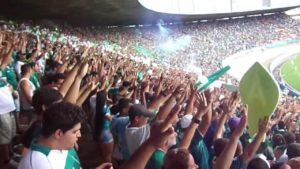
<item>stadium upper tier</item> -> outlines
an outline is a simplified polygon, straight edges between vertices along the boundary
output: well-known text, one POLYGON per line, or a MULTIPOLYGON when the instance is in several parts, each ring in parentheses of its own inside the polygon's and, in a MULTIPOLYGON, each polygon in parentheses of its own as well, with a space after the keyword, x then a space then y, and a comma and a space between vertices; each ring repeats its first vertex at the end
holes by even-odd
MULTIPOLYGON (((237 16, 243 16, 263 13, 285 11, 300 5, 298 0, 284 0, 284 5, 275 5, 282 0, 245 0, 241 1, 237 0, 230 0, 230 6, 227 0, 213 0, 209 1, 203 0, 188 0, 183 4, 176 4, 176 8, 177 10, 179 5, 179 14, 168 14, 154 11, 144 7, 138 0, 64 0, 60 1, 46 0, 39 1, 35 0, 8 0, 4 1, 1 1, 0 10, 0 16, 4 16, 14 20, 17 19, 29 19, 34 20, 47 19, 60 21, 64 22, 67 21, 70 23, 84 25, 113 25, 150 24, 157 23, 157 20, 161 19, 167 22, 176 22, 193 21, 203 19, 212 19, 237 16), (180 10, 182 13, 187 10, 181 10, 181 8, 185 8, 184 4, 188 2, 192 2, 195 4, 194 9, 205 7, 205 9, 214 9, 218 11, 214 12, 199 12, 195 15, 181 15, 180 10), (258 3, 264 5, 264 7, 255 7, 251 6, 246 2, 250 1, 252 5, 258 3), (226 7, 226 10, 218 10, 221 7, 226 7), (215 4, 206 5, 208 1, 215 4), (251 7, 251 10, 247 9, 242 9, 245 7, 251 7), (227 3, 225 6, 223 2, 227 3)), ((162 0, 158 3, 167 2, 170 0, 162 0)), ((172 7, 171 2, 168 6, 172 7)), ((150 2, 152 0, 146 0, 150 2)))
POLYGON ((31 28, 20 24, 14 27, 20 32, 25 31, 41 35, 42 38, 53 42, 58 41, 62 43, 60 46, 68 45, 76 51, 79 45, 87 45, 98 48, 105 53, 113 52, 140 62, 149 63, 149 60, 154 60, 153 65, 166 66, 170 68, 185 69, 183 70, 198 72, 202 71, 204 75, 208 75, 220 69, 223 60, 228 56, 238 52, 279 42, 283 42, 300 38, 300 22, 284 14, 279 14, 256 17, 218 21, 211 21, 203 23, 178 24, 166 25, 162 23, 154 26, 140 27, 115 27, 111 28, 99 27, 78 28, 71 26, 63 26, 55 25, 58 29, 51 28, 52 34, 48 29, 44 29, 35 27, 31 28))
POLYGON ((219 69, 224 58, 237 52, 246 50, 270 44, 277 42, 300 38, 300 24, 299 20, 295 20, 290 17, 283 14, 264 16, 258 17, 219 21, 200 23, 167 25, 159 24, 155 26, 129 28, 131 27, 119 27, 108 29, 100 29, 96 28, 85 33, 94 40, 97 34, 97 40, 104 42, 106 47, 118 51, 124 55, 138 57, 143 56, 147 58, 153 58, 159 61, 160 64, 164 63, 174 68, 195 69, 199 67, 203 69, 203 73, 207 75, 219 69))
POLYGON ((162 0, 164 1, 158 0, 138 0, 143 6, 151 10, 158 12, 172 14, 196 15, 199 14, 205 15, 206 14, 213 14, 222 13, 220 14, 231 13, 242 12, 273 9, 282 8, 300 5, 299 0, 283 0, 285 1, 279 0, 209 0, 211 1, 203 0, 162 0))

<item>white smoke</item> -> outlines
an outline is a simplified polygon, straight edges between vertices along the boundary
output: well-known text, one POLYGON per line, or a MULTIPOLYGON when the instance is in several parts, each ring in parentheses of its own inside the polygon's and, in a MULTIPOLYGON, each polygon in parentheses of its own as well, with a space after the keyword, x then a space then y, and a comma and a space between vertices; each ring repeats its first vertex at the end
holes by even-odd
POLYGON ((159 38, 167 38, 171 31, 171 30, 168 29, 163 26, 164 24, 165 23, 161 20, 159 20, 157 24, 159 32, 159 38))
POLYGON ((169 36, 172 32, 171 30, 163 26, 165 25, 165 24, 163 20, 158 20, 157 24, 158 28, 158 33, 157 38, 159 42, 158 49, 164 53, 171 53, 175 52, 179 50, 183 50, 191 43, 192 37, 189 35, 187 35, 181 36, 175 39, 171 38, 171 36, 169 36))
POLYGON ((169 39, 165 42, 159 45, 159 49, 163 51, 164 52, 168 53, 172 53, 177 51, 180 50, 184 50, 190 43, 192 39, 190 35, 185 35, 180 37, 175 40, 173 39, 169 39))

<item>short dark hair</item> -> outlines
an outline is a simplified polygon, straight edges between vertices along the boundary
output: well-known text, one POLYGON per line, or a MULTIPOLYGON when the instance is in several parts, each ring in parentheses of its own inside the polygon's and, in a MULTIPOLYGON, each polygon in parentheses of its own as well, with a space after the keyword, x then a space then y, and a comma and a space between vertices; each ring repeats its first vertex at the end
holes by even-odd
POLYGON ((46 67, 49 69, 54 69, 58 67, 60 65, 59 62, 58 62, 53 59, 47 59, 46 62, 46 67))
POLYGON ((180 149, 175 149, 169 150, 165 156, 164 160, 164 164, 163 169, 187 169, 188 167, 188 161, 190 157, 190 153, 187 149, 179 148, 180 149))
POLYGON ((273 134, 272 141, 273 148, 277 147, 275 146, 281 146, 286 145, 286 142, 283 136, 281 135, 283 134, 275 134, 274 136, 273 134))
POLYGON ((113 103, 114 104, 118 103, 121 98, 122 98, 121 95, 117 94, 113 94, 115 95, 112 95, 112 99, 113 103))
POLYGON ((281 129, 285 129, 286 126, 284 122, 283 121, 279 121, 278 124, 278 128, 281 129))
MULTIPOLYGON (((220 139, 216 139, 213 144, 215 156, 218 157, 222 152, 227 144, 228 144, 229 140, 230 139, 224 138, 218 138, 220 139)), ((238 143, 235 153, 235 157, 239 155, 242 151, 243 148, 241 144, 239 143, 238 143)))
POLYGON ((122 111, 122 109, 127 108, 130 106, 130 102, 131 100, 127 98, 122 98, 121 100, 120 98, 118 105, 119 111, 122 111))
POLYGON ((60 79, 65 79, 66 77, 67 76, 63 73, 55 73, 53 76, 53 80, 56 84, 60 79))
POLYGON ((28 64, 32 67, 30 68, 34 68, 36 65, 36 63, 34 62, 29 62, 28 64))
POLYGON ((296 158, 294 157, 299 157, 300 155, 300 144, 298 143, 292 143, 288 145, 287 148, 287 154, 289 159, 296 158))
POLYGON ((127 81, 124 81, 122 85, 122 86, 126 88, 126 87, 130 87, 131 86, 131 82, 127 81))
POLYGON ((51 105, 45 112, 44 111, 43 118, 42 135, 47 138, 51 136, 55 131, 59 129, 63 132, 65 132, 71 129, 77 124, 82 122, 84 117, 84 111, 79 107, 72 104, 68 102, 62 102, 51 105))
POLYGON ((25 64, 21 66, 21 74, 24 75, 26 73, 32 68, 30 64, 25 64))
POLYGON ((229 141, 229 139, 225 138, 218 138, 220 139, 216 139, 213 144, 214 154, 217 158, 222 152, 226 145, 229 141))
POLYGON ((287 145, 295 142, 296 140, 296 135, 295 134, 291 132, 287 132, 284 136, 285 141, 287 145))
POLYGON ((267 163, 263 160, 259 158, 255 158, 253 159, 248 163, 247 168, 248 169, 270 169, 267 163))
POLYGON ((32 98, 32 105, 34 108, 36 114, 39 115, 43 111, 42 107, 43 105, 47 107, 48 107, 56 102, 58 102, 63 99, 63 97, 60 92, 52 88, 48 87, 42 87, 34 92, 34 94, 32 98))

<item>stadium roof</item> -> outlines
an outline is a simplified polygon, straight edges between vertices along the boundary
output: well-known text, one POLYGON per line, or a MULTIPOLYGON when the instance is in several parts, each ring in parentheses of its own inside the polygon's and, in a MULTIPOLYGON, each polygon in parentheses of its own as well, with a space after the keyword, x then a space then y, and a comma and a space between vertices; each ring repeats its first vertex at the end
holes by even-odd
POLYGON ((0 8, 0 16, 3 16, 9 19, 25 19, 38 20, 45 19, 61 21, 67 21, 72 24, 89 25, 121 25, 144 24, 151 24, 156 23, 160 18, 165 22, 170 22, 191 21, 203 19, 219 18, 237 16, 249 14, 256 14, 268 12, 277 12, 284 11, 297 7, 280 7, 275 9, 273 8, 243 12, 205 14, 184 15, 176 14, 169 14, 157 12, 146 8, 137 0, 2 0, 0 8))

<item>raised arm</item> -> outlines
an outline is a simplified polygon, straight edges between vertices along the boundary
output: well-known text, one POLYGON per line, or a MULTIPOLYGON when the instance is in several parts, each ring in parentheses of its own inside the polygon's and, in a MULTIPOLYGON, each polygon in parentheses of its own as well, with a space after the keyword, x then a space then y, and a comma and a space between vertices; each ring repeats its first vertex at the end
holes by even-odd
POLYGON ((38 55, 41 50, 41 43, 38 37, 37 36, 39 35, 36 36, 37 38, 36 50, 31 54, 30 58, 31 60, 35 60, 38 56, 38 55))
POLYGON ((68 66, 69 62, 70 61, 66 61, 58 68, 57 73, 64 73, 68 66))
POLYGON ((259 130, 253 141, 246 147, 241 157, 244 162, 249 162, 253 157, 256 153, 262 142, 264 138, 266 133, 270 130, 273 125, 273 122, 268 118, 270 117, 264 117, 264 118, 259 120, 259 130))
POLYGON ((213 141, 214 139, 214 141, 218 139, 223 137, 223 131, 224 125, 228 117, 228 115, 224 113, 221 115, 221 117, 218 123, 218 126, 214 135, 213 141))
MULTIPOLYGON (((148 108, 149 111, 152 112, 153 112, 166 102, 171 95, 170 96, 169 92, 161 92, 161 94, 152 102, 148 108)), ((183 86, 178 86, 174 92, 172 93, 175 95, 176 95, 181 91, 183 86)))
POLYGON ((83 94, 82 92, 76 102, 76 105, 81 106, 87 98, 91 92, 95 90, 97 87, 99 83, 93 82, 84 90, 83 94))
POLYGON ((76 77, 71 87, 68 91, 65 97, 64 96, 64 100, 74 104, 76 104, 76 102, 79 96, 79 90, 81 81, 86 74, 88 69, 88 65, 87 63, 83 63, 80 70, 78 75, 76 77))
POLYGON ((148 161, 156 149, 160 147, 167 141, 170 136, 174 135, 174 130, 172 126, 173 122, 176 120, 177 116, 176 112, 174 111, 173 115, 172 112, 164 122, 160 123, 157 122, 152 125, 150 138, 143 143, 134 153, 130 158, 121 168, 122 169, 144 169, 148 161))
POLYGON ((159 96, 162 89, 163 84, 164 74, 162 73, 160 78, 158 86, 154 92, 156 96, 159 96))
POLYGON ((211 93, 208 89, 206 92, 205 90, 205 95, 207 103, 207 108, 208 106, 207 113, 206 112, 205 116, 203 116, 202 121, 198 128, 199 132, 204 135, 206 134, 207 130, 208 130, 211 123, 212 115, 212 102, 213 96, 212 98, 213 93, 211 93))
POLYGON ((4 55, 1 62, 0 63, 0 69, 2 70, 8 66, 11 62, 12 61, 12 57, 13 47, 14 49, 13 45, 11 45, 8 52, 4 55))
MULTIPOLYGON (((179 88, 175 90, 172 95, 168 99, 162 107, 156 117, 156 120, 165 120, 168 115, 174 107, 176 104, 176 97, 181 94, 183 93, 179 91, 182 89, 178 89, 181 87, 177 87, 179 88)), ((169 94, 168 94, 169 92, 164 92, 160 94, 165 95, 166 95, 167 98, 169 94)))
POLYGON ((74 81, 78 71, 80 67, 80 65, 75 65, 71 71, 68 75, 66 79, 65 79, 63 83, 59 89, 59 91, 62 95, 64 98, 70 88, 74 81))
POLYGON ((148 81, 145 81, 144 86, 142 86, 140 97, 142 105, 145 105, 143 106, 147 107, 146 92, 150 91, 149 90, 149 85, 150 85, 148 81))
MULTIPOLYGON (((181 143, 180 147, 183 148, 188 149, 190 146, 192 140, 195 134, 196 129, 199 127, 199 122, 204 123, 204 121, 201 121, 202 116, 203 116, 207 113, 209 108, 210 108, 207 104, 206 99, 203 93, 199 95, 202 96, 199 98, 200 103, 198 107, 198 111, 196 115, 193 118, 192 122, 188 128, 186 130, 184 134, 184 137, 181 143)), ((202 132, 201 134, 203 134, 202 132)))
POLYGON ((245 108, 243 108, 243 115, 240 122, 238 126, 234 131, 230 138, 229 142, 226 145, 221 154, 217 157, 216 162, 213 167, 213 169, 230 169, 232 163, 236 150, 239 140, 240 136, 242 136, 244 130, 247 124, 247 107, 245 108))
MULTIPOLYGON (((59 92, 63 95, 61 96, 65 97, 67 93, 74 81, 79 69, 81 65, 80 63, 77 63, 73 68, 67 77, 64 81, 59 90, 59 92)), ((82 55, 82 58, 85 58, 87 54, 88 50, 88 48, 87 48, 82 55)))
POLYGON ((188 98, 187 107, 185 114, 189 114, 193 113, 194 109, 194 104, 196 96, 197 88, 196 90, 192 84, 191 82, 189 87, 190 89, 190 93, 192 93, 188 96, 186 96, 190 98, 188 98))
POLYGON ((237 105, 239 101, 239 97, 238 99, 237 95, 233 94, 230 98, 223 103, 223 113, 219 121, 219 123, 214 136, 214 140, 218 139, 223 137, 223 128, 225 123, 232 115, 235 111, 237 105))
POLYGON ((81 96, 89 87, 90 89, 90 87, 92 83, 93 82, 90 81, 86 82, 86 84, 84 86, 80 87, 78 95, 81 96))
POLYGON ((21 40, 21 51, 22 53, 26 53, 27 41, 27 40, 25 36, 23 36, 21 40))

